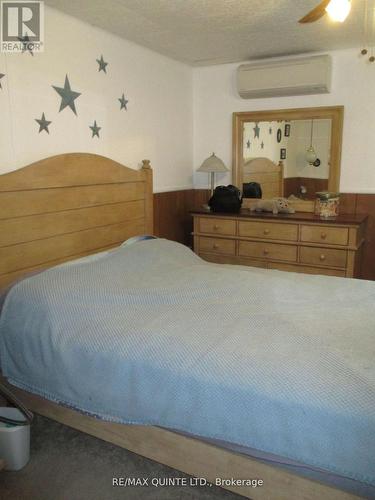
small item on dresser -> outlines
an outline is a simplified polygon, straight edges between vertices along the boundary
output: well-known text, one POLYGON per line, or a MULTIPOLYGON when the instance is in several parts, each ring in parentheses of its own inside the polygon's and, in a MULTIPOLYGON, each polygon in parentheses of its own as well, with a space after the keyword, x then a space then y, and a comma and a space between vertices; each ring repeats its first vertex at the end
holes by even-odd
POLYGON ((232 213, 236 213, 240 211, 242 203, 242 199, 240 190, 236 187, 232 185, 226 186, 220 186, 216 187, 213 194, 208 203, 209 206, 213 212, 232 213))
POLYGON ((328 218, 337 217, 339 214, 339 193, 325 191, 321 192, 316 192, 317 197, 315 205, 315 214, 320 216, 322 218, 328 218))
POLYGON ((267 200, 260 200, 253 204, 250 209, 251 211, 260 212, 271 212, 275 215, 279 213, 290 214, 295 213, 295 210, 289 206, 289 201, 285 198, 274 198, 267 200))
POLYGON ((251 182, 247 183, 243 183, 243 198, 262 198, 262 190, 260 184, 256 182, 251 182))

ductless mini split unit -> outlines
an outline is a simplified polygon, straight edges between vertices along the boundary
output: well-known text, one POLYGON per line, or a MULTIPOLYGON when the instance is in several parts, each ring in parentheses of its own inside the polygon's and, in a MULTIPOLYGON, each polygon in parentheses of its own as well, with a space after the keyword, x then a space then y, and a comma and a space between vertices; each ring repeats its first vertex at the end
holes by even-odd
POLYGON ((244 99, 285 96, 316 94, 329 93, 331 88, 331 75, 332 61, 330 55, 321 55, 301 58, 287 59, 280 59, 271 61, 246 64, 239 66, 237 77, 239 95, 244 99))

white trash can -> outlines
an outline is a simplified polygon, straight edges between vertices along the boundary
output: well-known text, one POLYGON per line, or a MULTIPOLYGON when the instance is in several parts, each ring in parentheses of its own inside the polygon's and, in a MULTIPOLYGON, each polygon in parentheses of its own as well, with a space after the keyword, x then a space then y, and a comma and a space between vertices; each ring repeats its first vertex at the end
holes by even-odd
MULTIPOLYGON (((30 455, 30 427, 29 423, 19 426, 13 425, 0 422, 0 458, 5 459, 5 470, 19 470, 25 466, 28 463, 30 455)), ((25 416, 17 408, 9 407, 0 407, 0 416, 17 420, 25 420, 25 416)))

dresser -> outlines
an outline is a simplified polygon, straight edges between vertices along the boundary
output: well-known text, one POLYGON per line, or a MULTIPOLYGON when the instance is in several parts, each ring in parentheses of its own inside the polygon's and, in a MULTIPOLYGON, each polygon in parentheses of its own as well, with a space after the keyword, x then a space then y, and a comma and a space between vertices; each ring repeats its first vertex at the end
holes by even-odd
POLYGON ((311 213, 282 214, 254 213, 244 208, 239 214, 216 214, 203 210, 191 212, 194 219, 194 251, 206 261, 225 264, 237 264, 288 271, 344 277, 360 277, 361 269, 361 259, 367 215, 341 215, 333 220, 323 220, 311 213))

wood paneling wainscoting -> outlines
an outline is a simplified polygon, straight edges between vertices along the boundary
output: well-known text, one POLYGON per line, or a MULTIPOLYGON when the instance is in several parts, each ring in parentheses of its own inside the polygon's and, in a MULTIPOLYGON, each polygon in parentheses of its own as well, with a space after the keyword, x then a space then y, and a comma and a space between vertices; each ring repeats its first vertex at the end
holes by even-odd
POLYGON ((328 179, 311 178, 297 177, 291 178, 284 178, 284 196, 287 197, 291 195, 291 194, 298 195, 300 194, 300 186, 304 186, 307 190, 306 195, 309 197, 314 197, 316 192, 323 191, 327 191, 328 187, 328 179))
MULTIPOLYGON (((198 189, 185 190, 161 193, 154 194, 154 230, 156 235, 182 243, 189 246, 193 245, 191 234, 193 227, 190 211, 196 208, 200 208, 202 204, 206 203, 209 197, 209 191, 198 189)), ((367 225, 366 240, 363 255, 361 278, 375 281, 375 194, 345 194, 340 195, 340 213, 345 214, 369 214, 367 225)))
POLYGON ((205 190, 199 190, 191 189, 186 190, 158 193, 154 193, 154 232, 156 236, 165 238, 182 243, 188 246, 192 247, 192 238, 191 234, 193 229, 193 221, 190 213, 194 208, 198 207, 207 202, 209 198, 209 191, 205 190))

